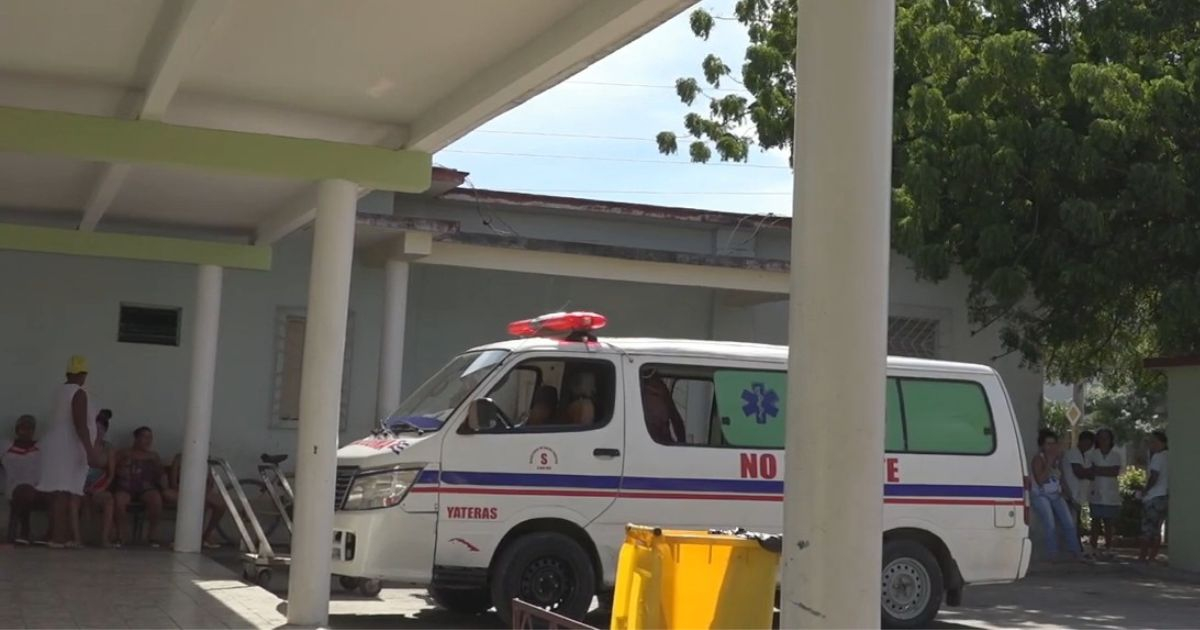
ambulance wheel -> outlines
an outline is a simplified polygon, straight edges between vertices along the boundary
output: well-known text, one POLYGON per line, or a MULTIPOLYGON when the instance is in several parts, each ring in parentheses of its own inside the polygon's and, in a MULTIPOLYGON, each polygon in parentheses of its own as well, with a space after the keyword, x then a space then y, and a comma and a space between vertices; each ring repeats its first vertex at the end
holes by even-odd
POLYGON ((273 576, 271 569, 259 569, 256 575, 255 583, 261 588, 269 590, 273 576))
POLYGON ((886 628, 910 629, 928 627, 937 614, 944 596, 944 583, 941 569, 936 558, 929 549, 917 541, 900 539, 887 542, 884 546, 881 579, 881 623, 886 628))
POLYGON ((354 591, 359 587, 362 581, 360 578, 349 576, 339 576, 339 583, 342 588, 347 591, 354 591))
POLYGON ((576 620, 582 620, 588 611, 596 592, 596 573, 589 555, 573 538, 555 532, 530 533, 514 541, 503 550, 495 564, 491 584, 492 601, 502 621, 509 622, 512 618, 512 600, 518 598, 528 603, 576 620))
POLYGON ((486 611, 492 607, 491 595, 487 588, 465 589, 455 589, 440 587, 430 587, 429 593, 434 602, 440 607, 449 611, 466 615, 477 615, 486 611))
POLYGON ((382 589, 382 581, 375 579, 363 579, 357 588, 360 595, 367 598, 374 598, 378 596, 382 589))

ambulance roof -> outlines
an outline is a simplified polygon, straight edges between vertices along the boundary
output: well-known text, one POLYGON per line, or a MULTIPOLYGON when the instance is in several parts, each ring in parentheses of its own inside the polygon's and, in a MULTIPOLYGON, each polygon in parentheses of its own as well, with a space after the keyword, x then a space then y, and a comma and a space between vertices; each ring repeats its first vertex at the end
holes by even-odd
MULTIPOLYGON (((478 347, 473 350, 502 350, 517 352, 584 350, 589 349, 619 354, 679 357, 699 357, 720 359, 782 363, 787 362, 788 346, 718 341, 642 338, 601 338, 595 343, 572 342, 559 339, 534 337, 501 342, 478 347)), ((888 356, 888 366, 892 368, 922 370, 940 370, 964 373, 989 374, 995 372, 992 368, 982 365, 903 357, 888 356)))

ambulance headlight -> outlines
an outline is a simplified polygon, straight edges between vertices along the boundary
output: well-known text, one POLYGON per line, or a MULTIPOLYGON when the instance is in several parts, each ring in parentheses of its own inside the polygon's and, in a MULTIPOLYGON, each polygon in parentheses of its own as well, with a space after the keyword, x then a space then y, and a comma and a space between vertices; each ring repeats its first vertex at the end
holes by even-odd
POLYGON ((420 472, 420 468, 390 468, 382 470, 360 472, 354 479, 341 509, 346 510, 364 510, 391 507, 400 503, 411 488, 420 472))

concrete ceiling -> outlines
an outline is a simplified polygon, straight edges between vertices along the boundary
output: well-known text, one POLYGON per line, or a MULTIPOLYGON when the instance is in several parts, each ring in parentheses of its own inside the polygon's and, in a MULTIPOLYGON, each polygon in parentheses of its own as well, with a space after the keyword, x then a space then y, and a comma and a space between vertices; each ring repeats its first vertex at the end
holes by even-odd
MULTIPOLYGON (((500 113, 551 86, 683 10, 696 0, 257 0, 250 2, 231 0, 0 0, 0 106, 57 111, 418 150, 432 153, 500 113)), ((13 215, 40 211, 77 212, 81 229, 105 229, 105 220, 131 220, 181 227, 230 229, 269 243, 305 224, 311 212, 311 183, 154 167, 102 164, 57 158, 0 153, 0 210, 13 215)))

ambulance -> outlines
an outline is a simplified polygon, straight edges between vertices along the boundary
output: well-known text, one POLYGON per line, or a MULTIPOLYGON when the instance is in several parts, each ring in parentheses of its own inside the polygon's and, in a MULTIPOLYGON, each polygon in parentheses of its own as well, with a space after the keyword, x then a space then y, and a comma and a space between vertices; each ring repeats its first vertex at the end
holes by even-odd
MULTIPOLYGON (((509 325, 516 339, 472 349, 456 357, 421 386, 369 436, 341 448, 338 454, 333 574, 427 587, 434 601, 453 612, 480 613, 493 607, 507 621, 514 597, 580 620, 594 603, 610 597, 627 523, 686 529, 736 528, 781 533, 787 347, 707 341, 597 338, 606 318, 594 313, 558 313, 509 325)), ((944 604, 959 605, 966 585, 1012 582, 1025 576, 1031 554, 1023 447, 1009 397, 997 372, 986 366, 892 357, 887 361, 883 505, 881 622, 890 627, 925 627, 944 604)), ((847 465, 853 465, 856 447, 871 457, 871 446, 847 444, 847 465)))

